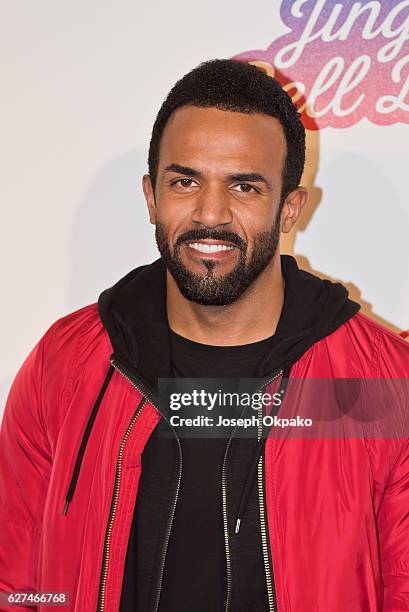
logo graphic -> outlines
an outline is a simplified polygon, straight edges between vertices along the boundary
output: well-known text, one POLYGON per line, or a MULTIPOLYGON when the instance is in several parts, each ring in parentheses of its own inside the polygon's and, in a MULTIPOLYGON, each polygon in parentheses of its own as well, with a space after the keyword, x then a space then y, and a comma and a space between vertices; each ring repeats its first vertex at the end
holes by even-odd
POLYGON ((389 125, 395 123, 409 123, 409 0, 389 0, 360 2, 345 0, 341 3, 333 0, 282 0, 280 8, 281 19, 289 31, 273 41, 266 50, 253 50, 238 54, 234 58, 253 63, 261 67, 269 74, 276 77, 292 97, 302 115, 305 127, 312 130, 330 126, 339 128, 351 126, 365 117, 376 125, 389 125))

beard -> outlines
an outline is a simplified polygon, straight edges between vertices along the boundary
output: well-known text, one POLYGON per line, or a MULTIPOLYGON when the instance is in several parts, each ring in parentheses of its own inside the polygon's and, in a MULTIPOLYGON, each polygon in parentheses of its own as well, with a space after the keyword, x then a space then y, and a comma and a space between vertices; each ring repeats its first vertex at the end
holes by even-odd
POLYGON ((254 247, 250 260, 246 264, 247 242, 234 233, 226 231, 216 231, 206 228, 188 231, 178 237, 173 246, 173 254, 171 253, 167 236, 166 226, 156 220, 155 238, 162 260, 174 279, 182 295, 187 299, 202 305, 228 305, 237 300, 244 292, 258 277, 273 259, 279 243, 281 205, 278 209, 274 223, 270 231, 261 232, 256 235, 254 241, 254 247), (238 246, 240 253, 238 263, 232 271, 224 275, 216 276, 213 271, 218 264, 213 260, 203 257, 202 262, 208 271, 202 275, 192 272, 183 264, 180 254, 181 245, 188 242, 192 242, 207 238, 228 241, 238 246))

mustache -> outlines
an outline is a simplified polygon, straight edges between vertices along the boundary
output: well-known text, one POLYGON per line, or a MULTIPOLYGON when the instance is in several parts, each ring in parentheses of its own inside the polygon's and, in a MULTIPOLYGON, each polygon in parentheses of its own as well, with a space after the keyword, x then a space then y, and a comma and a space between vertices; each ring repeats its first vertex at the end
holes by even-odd
POLYGON ((174 244, 174 248, 178 247, 182 244, 188 242, 192 242, 205 239, 210 239, 227 241, 238 246, 239 248, 244 249, 247 247, 247 242, 235 233, 224 230, 219 231, 203 228, 204 229, 191 230, 184 233, 179 236, 174 244))

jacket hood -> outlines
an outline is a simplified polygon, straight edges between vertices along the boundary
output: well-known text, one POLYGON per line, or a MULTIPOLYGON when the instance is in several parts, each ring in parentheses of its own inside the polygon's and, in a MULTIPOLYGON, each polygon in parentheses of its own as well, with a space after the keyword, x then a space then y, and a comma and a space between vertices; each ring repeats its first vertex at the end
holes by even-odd
MULTIPOLYGON (((135 268, 111 287, 102 292, 98 300, 99 316, 113 346, 113 355, 136 374, 156 394, 158 378, 172 378, 170 355, 169 327, 166 306, 166 268, 161 257, 151 263, 135 268)), ((360 305, 348 298, 348 291, 342 284, 324 280, 299 268, 294 257, 281 254, 281 264, 285 285, 284 304, 271 347, 260 364, 258 376, 264 377, 279 367, 285 369, 299 359, 313 344, 329 335, 359 311, 360 305)))

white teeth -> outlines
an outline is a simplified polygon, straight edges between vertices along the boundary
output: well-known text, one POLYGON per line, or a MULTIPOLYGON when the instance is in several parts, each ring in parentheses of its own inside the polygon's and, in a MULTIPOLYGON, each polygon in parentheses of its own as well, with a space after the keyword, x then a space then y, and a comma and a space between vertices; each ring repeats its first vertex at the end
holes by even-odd
POLYGON ((189 246, 201 252, 210 253, 212 253, 227 250, 231 250, 236 247, 226 245, 218 244, 214 245, 201 243, 189 243, 189 246))

